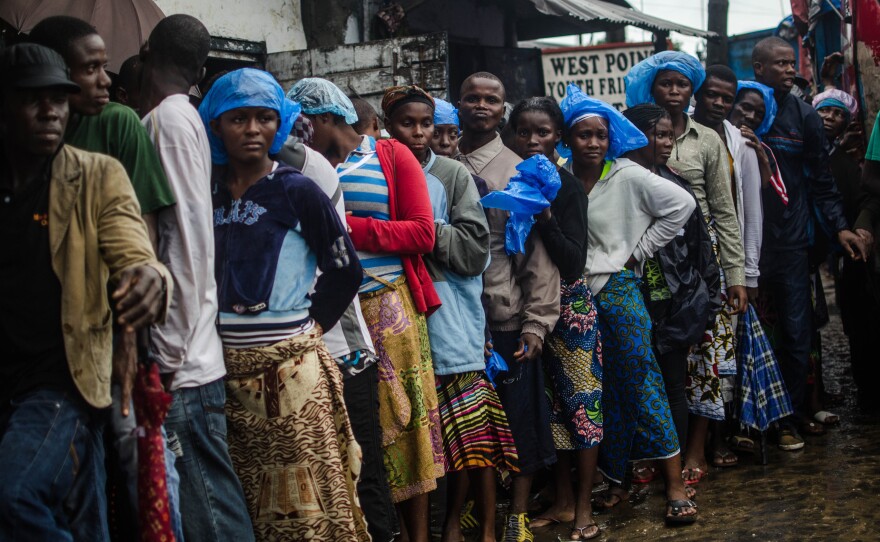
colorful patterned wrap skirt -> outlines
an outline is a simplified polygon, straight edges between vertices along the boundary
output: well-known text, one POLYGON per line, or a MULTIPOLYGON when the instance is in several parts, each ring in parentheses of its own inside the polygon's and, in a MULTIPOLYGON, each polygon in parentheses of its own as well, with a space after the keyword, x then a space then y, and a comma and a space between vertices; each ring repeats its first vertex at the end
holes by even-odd
POLYGON ((545 358, 551 401, 550 423, 555 447, 559 450, 576 450, 592 448, 601 442, 603 434, 602 393, 602 355, 600 335, 598 331, 596 311, 591 292, 584 278, 571 282, 561 281, 561 304, 560 317, 553 331, 545 341, 546 354, 545 358))
POLYGON ((439 409, 442 428, 444 465, 446 472, 477 468, 492 467, 502 473, 517 472, 518 457, 512 434, 498 395, 482 371, 473 371, 452 375, 436 376, 436 390, 439 402, 439 409))
POLYGON ((385 465, 393 502, 398 503, 436 489, 436 479, 444 475, 444 463, 440 420, 426 320, 416 309, 405 278, 401 277, 394 283, 374 292, 360 294, 361 308, 376 349, 379 371, 379 413, 385 465))
POLYGON ((356 491, 356 481, 361 469, 361 450, 354 438, 343 399, 342 376, 323 342, 321 328, 317 324, 309 332, 283 340, 269 346, 240 349, 225 349, 227 400, 228 445, 234 466, 242 484, 257 541, 315 540, 370 541, 356 491))
POLYGON ((707 225, 721 276, 721 289, 722 309, 716 316, 713 327, 707 329, 700 344, 692 348, 688 356, 686 390, 689 413, 715 420, 725 420, 724 402, 721 375, 736 375, 736 358, 734 348, 734 327, 727 303, 726 280, 720 264, 718 238, 712 221, 707 225))
POLYGON ((679 444, 660 370, 653 353, 651 337, 651 323, 639 286, 640 279, 629 269, 612 275, 600 293, 595 296, 604 358, 603 373, 603 422, 604 436, 599 451, 599 469, 610 479, 619 483, 624 479, 628 461, 669 458, 679 454, 679 444))

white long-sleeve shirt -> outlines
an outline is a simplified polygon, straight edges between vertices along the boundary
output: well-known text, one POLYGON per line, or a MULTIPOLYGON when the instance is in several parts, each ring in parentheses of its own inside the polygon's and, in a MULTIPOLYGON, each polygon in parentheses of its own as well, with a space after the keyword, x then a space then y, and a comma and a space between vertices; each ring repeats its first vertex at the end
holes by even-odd
POLYGON ((585 269, 592 292, 598 294, 613 274, 622 270, 631 255, 640 263, 634 272, 641 276, 642 263, 676 236, 696 207, 696 201, 687 191, 652 173, 629 159, 619 158, 612 165, 607 175, 596 184, 589 195, 588 243, 585 269))
POLYGON ((755 150, 748 146, 740 131, 725 119, 724 124, 726 144, 734 162, 733 172, 736 184, 736 207, 745 256, 745 268, 746 287, 758 288, 758 279, 760 275, 759 266, 763 232, 763 206, 761 192, 761 177, 758 159, 755 150))
POLYGON ((221 340, 215 326, 218 308, 214 263, 213 211, 210 185, 211 173, 210 149, 203 122, 185 94, 168 96, 142 120, 157 151, 176 200, 177 204, 158 213, 158 258, 171 272, 175 283, 171 303, 163 324, 151 328, 151 347, 158 360, 162 372, 176 372, 170 389, 189 388, 207 384, 223 377, 225 372, 221 340))

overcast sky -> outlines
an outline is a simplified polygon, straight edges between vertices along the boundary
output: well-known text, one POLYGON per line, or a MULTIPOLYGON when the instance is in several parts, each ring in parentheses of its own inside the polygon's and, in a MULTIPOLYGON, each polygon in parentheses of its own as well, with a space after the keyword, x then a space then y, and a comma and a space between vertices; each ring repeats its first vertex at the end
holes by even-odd
MULTIPOLYGON (((728 33, 732 35, 776 27, 779 21, 791 13, 789 0, 729 0, 728 33)), ((634 8, 654 16, 671 20, 683 25, 704 29, 706 25, 708 0, 627 0, 634 8)), ((683 43, 683 49, 694 54, 698 48, 704 49, 705 45, 702 39, 688 37, 673 33, 672 40, 683 43)), ((650 34, 645 33, 634 27, 627 27, 627 41, 650 40, 650 34)), ((577 43, 577 37, 553 39, 552 42, 567 45, 577 43)))

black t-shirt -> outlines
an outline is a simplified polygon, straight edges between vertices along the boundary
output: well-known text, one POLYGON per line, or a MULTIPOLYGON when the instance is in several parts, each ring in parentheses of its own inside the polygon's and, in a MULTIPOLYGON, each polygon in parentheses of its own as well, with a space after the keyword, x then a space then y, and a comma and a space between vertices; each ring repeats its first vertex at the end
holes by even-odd
POLYGON ((48 228, 49 172, 14 192, 6 168, 0 167, 0 201, 0 312, 0 409, 5 408, 11 399, 39 388, 70 389, 74 386, 66 359, 61 322, 61 284, 52 269, 48 228))

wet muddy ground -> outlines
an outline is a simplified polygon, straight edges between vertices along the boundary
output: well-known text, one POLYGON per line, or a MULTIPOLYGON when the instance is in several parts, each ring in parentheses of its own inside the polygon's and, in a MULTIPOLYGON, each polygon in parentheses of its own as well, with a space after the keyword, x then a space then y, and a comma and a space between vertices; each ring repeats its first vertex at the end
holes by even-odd
MULTIPOLYGON (((798 541, 803 540, 842 541, 880 541, 880 419, 863 415, 856 409, 846 340, 833 298, 833 286, 826 281, 831 321, 823 330, 824 374, 828 391, 844 393, 845 405, 831 409, 841 416, 841 423, 820 437, 807 436, 805 449, 795 452, 784 452, 776 448, 773 437, 768 438, 769 465, 761 466, 756 455, 740 454, 739 466, 725 469, 710 468, 710 473, 698 486, 699 522, 689 527, 670 528, 664 527, 665 502, 662 484, 656 482, 639 488, 630 500, 611 511, 593 516, 602 528, 601 541, 643 540, 710 541, 798 541)), ((536 542, 567 540, 571 525, 562 525, 534 531, 536 542)), ((503 504, 499 509, 499 517, 503 512, 503 504)))

